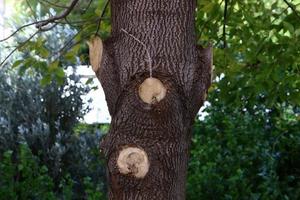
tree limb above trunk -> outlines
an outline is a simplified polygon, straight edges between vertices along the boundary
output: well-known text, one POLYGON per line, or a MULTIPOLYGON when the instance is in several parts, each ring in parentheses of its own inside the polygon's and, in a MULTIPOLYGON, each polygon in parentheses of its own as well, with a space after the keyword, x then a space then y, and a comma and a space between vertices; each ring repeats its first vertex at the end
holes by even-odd
POLYGON ((61 13, 55 16, 48 18, 50 19, 42 20, 36 23, 36 27, 39 29, 43 29, 41 28, 49 24, 50 23, 56 22, 56 21, 64 18, 69 15, 74 8, 76 4, 77 4, 79 0, 73 0, 67 8, 61 13))

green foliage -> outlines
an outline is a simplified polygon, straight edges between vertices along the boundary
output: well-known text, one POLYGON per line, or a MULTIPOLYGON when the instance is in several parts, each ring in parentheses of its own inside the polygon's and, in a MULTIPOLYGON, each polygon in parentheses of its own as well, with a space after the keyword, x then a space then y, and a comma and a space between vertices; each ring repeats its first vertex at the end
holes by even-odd
POLYGON ((94 200, 105 199, 105 198, 101 190, 103 189, 99 187, 101 186, 100 185, 96 186, 93 183, 90 177, 85 177, 84 179, 85 193, 86 191, 87 200, 94 200))
MULTIPOLYGON (((75 199, 75 195, 73 191, 74 184, 71 176, 67 174, 66 176, 62 178, 60 184, 59 182, 59 187, 62 192, 60 195, 55 194, 54 183, 53 179, 48 175, 48 168, 45 166, 40 164, 41 162, 39 157, 33 155, 29 147, 25 144, 21 144, 19 147, 20 154, 17 162, 13 161, 13 151, 9 150, 3 153, 0 165, 0 199, 3 200, 12 199, 10 200, 18 199, 22 199, 27 200, 27 199, 50 200, 63 199, 68 200, 75 199)), ((105 199, 102 193, 102 189, 99 184, 97 187, 93 182, 90 177, 84 177, 84 190, 86 195, 85 199, 90 200, 94 200, 105 199)))
POLYGON ((3 194, 0 198, 9 199, 92 199, 100 196, 104 190, 104 172, 103 161, 99 159, 98 141, 103 133, 94 129, 82 128, 75 133, 73 129, 88 109, 82 104, 84 103, 80 96, 86 94, 88 87, 81 84, 78 77, 73 74, 67 77, 62 85, 53 81, 50 85, 44 86, 40 85, 41 76, 37 73, 30 74, 25 72, 22 77, 16 76, 15 71, 1 71, 0 72, 0 163, 1 167, 0 172, 0 189, 3 194))
MULTIPOLYGON (((300 137, 299 133, 300 77, 300 25, 299 21, 300 0, 290 0, 290 6, 285 1, 255 0, 229 0, 226 21, 224 17, 225 0, 199 0, 196 15, 196 28, 198 44, 205 45, 212 41, 214 49, 215 80, 209 92, 209 101, 212 105, 207 108, 208 115, 205 120, 196 122, 192 144, 187 191, 188 199, 274 199, 295 200, 300 199, 300 137)), ((10 164, 9 157, 19 152, 20 142, 25 150, 27 145, 33 154, 24 166, 35 166, 40 177, 48 182, 40 192, 51 195, 53 190, 56 197, 68 199, 74 198, 73 193, 80 194, 78 198, 93 199, 102 198, 103 182, 99 175, 104 172, 99 167, 103 164, 99 159, 99 154, 96 143, 99 139, 101 131, 106 133, 108 126, 88 126, 84 124, 78 124, 78 119, 84 114, 80 97, 85 92, 82 88, 78 89, 76 84, 64 90, 66 82, 63 67, 71 65, 88 64, 86 40, 96 32, 100 16, 104 6, 105 1, 93 1, 89 6, 89 1, 83 2, 68 16, 68 22, 74 22, 71 27, 64 20, 48 32, 39 33, 29 42, 18 50, 18 59, 13 58, 7 65, 18 69, 21 76, 0 77, 0 147, 1 169, 5 167, 6 174, 0 172, 1 176, 14 177, 16 165, 10 164), (35 72, 39 74, 38 81, 23 75, 35 72), (40 159, 38 167, 30 159, 36 157, 40 159), (44 87, 44 93, 39 86, 40 82, 44 87), (69 96, 64 96, 67 91, 71 91, 69 96), (45 173, 41 168, 48 169, 45 173), (59 188, 54 187, 59 182, 59 188)), ((36 17, 40 19, 47 18, 49 13, 56 14, 61 12, 63 8, 50 6, 45 1, 29 1, 36 17)), ((20 16, 15 18, 15 24, 25 24, 33 19, 27 15, 32 12, 25 1, 19 9, 20 16)), ((106 39, 110 33, 109 9, 102 22, 99 34, 106 39)), ((31 28, 15 37, 16 44, 22 43, 35 31, 31 28)), ((13 185, 12 179, 4 177, 7 188, 3 189, 1 184, 0 191, 12 191, 13 185)), ((58 3, 64 5, 70 2, 65 0, 58 3)), ((39 182, 38 178, 31 178, 32 182, 39 182)), ((7 198, 14 199, 15 195, 7 198)), ((32 177, 28 171, 28 178, 32 177)))
POLYGON ((201 0, 199 4, 196 19, 199 43, 204 45, 209 41, 215 43, 214 56, 214 63, 216 70, 216 78, 210 90, 209 97, 210 106, 205 110, 208 114, 204 121, 196 123, 193 139, 187 191, 189 199, 286 199, 293 200, 300 199, 300 120, 299 116, 300 94, 300 62, 299 58, 300 50, 299 41, 300 37, 299 10, 300 1, 291 2, 298 13, 293 10, 283 1, 229 1, 228 8, 227 21, 224 33, 224 1, 217 0, 211 1, 201 0))
POLYGON ((299 132, 300 128, 299 117, 296 112, 297 110, 290 106, 282 105, 276 109, 268 110, 263 106, 259 106, 252 109, 246 109, 239 107, 229 107, 222 102, 215 100, 216 96, 212 94, 210 99, 213 105, 206 110, 209 114, 204 120, 195 124, 189 169, 188 188, 188 199, 267 199, 280 199, 296 200, 300 198, 300 136, 299 132))
POLYGON ((19 155, 18 162, 13 161, 13 151, 9 150, 3 153, 3 158, 0 163, 0 199, 44 199, 50 200, 55 199, 55 195, 52 191, 54 187, 54 183, 47 173, 48 170, 46 166, 40 166, 37 157, 33 156, 27 145, 21 144, 19 147, 20 154, 19 155))
MULTIPOLYGON (((5 66, 19 67, 21 76, 26 70, 33 69, 44 75, 41 81, 43 85, 49 84, 52 80, 56 80, 61 84, 65 75, 63 70, 64 66, 69 65, 89 64, 88 53, 88 48, 85 42, 97 33, 99 21, 101 27, 97 34, 104 38, 108 38, 110 31, 110 21, 109 17, 110 13, 109 9, 106 9, 105 16, 100 19, 101 14, 104 9, 105 1, 86 1, 80 2, 80 6, 76 6, 71 13, 66 19, 62 19, 57 25, 52 27, 49 31, 39 31, 33 25, 25 28, 25 34, 20 31, 13 38, 14 41, 10 40, 4 43, 0 43, 0 48, 8 49, 4 52, 6 56, 15 46, 19 46, 17 49, 17 60, 13 56, 5 66), (19 58, 20 56, 24 58, 21 61, 19 58), (30 41, 26 40, 32 36, 30 41)), ((43 20, 49 18, 49 15, 58 15, 66 9, 59 6, 54 6, 55 4, 68 6, 69 1, 63 1, 48 3, 52 1, 31 0, 31 1, 24 1, 16 2, 17 15, 8 22, 14 26, 20 27, 23 25, 30 24, 34 19, 43 20)), ((5 59, 1 53, 0 62, 5 59)))
POLYGON ((198 33, 199 43, 204 44, 206 40, 215 43, 214 56, 214 64, 216 68, 216 75, 226 74, 224 80, 218 83, 214 83, 212 89, 219 89, 218 99, 234 106, 249 104, 253 105, 259 101, 262 101, 270 106, 272 106, 278 102, 286 102, 296 106, 300 104, 300 72, 300 45, 298 45, 300 38, 299 30, 300 32, 299 14, 300 2, 299 0, 291 2, 297 10, 298 14, 291 10, 287 4, 283 1, 271 1, 267 0, 257 1, 252 0, 248 1, 229 1, 228 8, 228 14, 226 20, 225 32, 223 31, 224 25, 224 1, 218 0, 211 1, 201 0, 199 4, 196 19, 196 29, 198 33), (223 48, 226 40, 227 47, 223 48))

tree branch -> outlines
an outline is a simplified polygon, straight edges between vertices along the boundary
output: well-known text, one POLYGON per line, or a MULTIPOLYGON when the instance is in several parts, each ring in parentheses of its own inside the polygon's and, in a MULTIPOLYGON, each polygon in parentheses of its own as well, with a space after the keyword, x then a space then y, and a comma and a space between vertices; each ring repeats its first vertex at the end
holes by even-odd
POLYGON ((91 5, 93 0, 90 0, 87 6, 84 11, 84 13, 89 9, 91 5))
POLYGON ((297 10, 295 9, 294 5, 293 5, 289 2, 286 0, 283 1, 288 5, 289 9, 290 7, 291 9, 300 20, 300 15, 299 15, 297 10))
MULTIPOLYGON (((12 34, 5 38, 0 40, 0 42, 6 41, 7 40, 12 37, 21 30, 27 27, 34 25, 36 25, 36 27, 42 31, 46 31, 52 29, 48 27, 47 27, 43 29, 43 27, 49 24, 50 23, 57 23, 57 19, 58 20, 62 19, 68 16, 78 2, 80 0, 73 0, 69 7, 67 7, 67 9, 60 14, 52 17, 48 19, 34 22, 27 24, 24 25, 20 27, 12 33, 12 34)), ((52 27, 52 28, 56 25, 50 27, 52 27)))
POLYGON ((37 0, 41 3, 45 3, 44 2, 55 7, 60 8, 67 9, 68 7, 63 5, 59 5, 55 3, 51 2, 47 0, 37 0))
MULTIPOLYGON (((12 34, 5 38, 0 40, 0 42, 6 41, 7 40, 12 37, 20 31, 25 28, 34 25, 38 28, 37 32, 30 36, 27 40, 23 42, 10 52, 8 56, 1 62, 0 66, 4 65, 8 58, 16 51, 20 48, 22 47, 29 41, 39 32, 43 31, 47 31, 53 28, 58 24, 60 23, 65 24, 60 20, 66 20, 66 24, 77 23, 79 23, 77 24, 88 22, 86 21, 82 21, 68 22, 67 17, 75 7, 79 0, 73 0, 70 4, 62 13, 45 20, 36 21, 28 24, 26 24, 20 27, 12 33, 12 34)), ((73 37, 58 51, 53 54, 58 54, 60 58, 63 51, 68 48, 70 44, 71 44, 73 40, 82 30, 81 30, 73 37)), ((109 3, 109 0, 107 0, 107 1, 102 12, 101 17, 100 17, 94 20, 98 21, 98 25, 97 32, 98 32, 100 28, 100 24, 102 20, 109 3)), ((84 11, 85 12, 88 10, 92 2, 92 0, 90 0, 87 6, 84 11)), ((79 41, 74 44, 76 45, 80 42, 79 41)), ((49 3, 48 0, 47 3, 49 3)), ((32 9, 31 6, 30 9, 32 9)), ((71 47, 75 45, 71 45, 72 46, 71 47)))
POLYGON ((110 1, 111 0, 107 0, 107 2, 106 2, 104 7, 102 11, 102 13, 99 19, 97 29, 95 35, 98 35, 98 31, 99 32, 102 19, 104 16, 106 10, 110 1))
POLYGON ((26 0, 26 3, 30 10, 36 22, 37 20, 38 22, 36 15, 36 14, 31 6, 31 5, 28 0, 26 0))
POLYGON ((227 48, 226 33, 227 18, 228 4, 229 0, 225 0, 224 15, 223 31, 223 41, 224 45, 223 47, 224 49, 227 48))
POLYGON ((37 24, 39 22, 31 22, 33 23, 26 24, 18 28, 11 34, 7 37, 3 39, 0 40, 0 43, 5 41, 12 37, 17 33, 23 29, 30 26, 37 24))
POLYGON ((38 30, 33 34, 29 37, 29 38, 13 49, 14 50, 10 52, 0 64, 0 67, 4 66, 5 63, 10 56, 18 49, 22 47, 28 42, 36 35, 41 31, 39 30, 38 30))
POLYGON ((52 29, 58 25, 59 24, 55 22, 55 23, 49 26, 44 27, 41 29, 40 30, 44 32, 48 31, 52 29))
POLYGON ((50 23, 56 22, 56 21, 64 18, 70 14, 70 13, 78 2, 80 0, 73 0, 69 6, 60 14, 49 18, 49 19, 38 21, 40 22, 37 22, 36 26, 39 30, 40 29, 44 26, 48 25, 50 23))

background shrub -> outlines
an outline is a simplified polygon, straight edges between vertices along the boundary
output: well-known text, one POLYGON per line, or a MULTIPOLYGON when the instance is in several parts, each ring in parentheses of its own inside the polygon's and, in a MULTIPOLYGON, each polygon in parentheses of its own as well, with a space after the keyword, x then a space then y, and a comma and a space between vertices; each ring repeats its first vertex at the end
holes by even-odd
POLYGON ((2 71, 0 73, 0 145, 1 181, 0 187, 1 191, 0 198, 7 199, 95 199, 102 196, 105 180, 103 162, 100 158, 98 144, 103 133, 98 130, 84 127, 75 129, 83 115, 87 112, 88 108, 85 107, 80 95, 85 95, 89 90, 88 86, 83 85, 79 82, 79 78, 74 73, 65 79, 62 85, 54 81, 49 85, 46 86, 40 85, 41 77, 36 71, 32 74, 26 73, 21 76, 16 76, 14 71, 2 71))
POLYGON ((255 199, 274 200, 291 199, 295 200, 300 199, 300 130, 299 116, 297 114, 297 109, 285 104, 277 105, 276 108, 268 109, 262 104, 258 106, 250 108, 229 106, 218 101, 216 96, 212 95, 210 99, 213 105, 206 110, 209 114, 204 121, 197 121, 194 127, 194 134, 192 142, 191 155, 189 166, 188 186, 187 187, 188 199, 194 200, 205 199, 255 199))

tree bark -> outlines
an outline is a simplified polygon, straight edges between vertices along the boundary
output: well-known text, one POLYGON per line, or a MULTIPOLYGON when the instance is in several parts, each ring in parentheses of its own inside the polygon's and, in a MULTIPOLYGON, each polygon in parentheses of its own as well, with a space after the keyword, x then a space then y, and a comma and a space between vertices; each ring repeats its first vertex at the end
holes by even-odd
POLYGON ((195 116, 203 102, 211 82, 211 68, 212 62, 211 48, 205 49, 195 44, 196 40, 194 26, 194 13, 196 6, 196 0, 111 0, 112 30, 111 37, 103 42, 103 51, 100 65, 96 72, 105 92, 107 102, 112 119, 110 130, 108 134, 101 142, 101 148, 107 159, 107 167, 109 182, 109 199, 118 200, 131 200, 135 199, 148 200, 185 200, 185 188, 188 159, 191 136, 191 129, 195 116), (144 80, 149 78, 149 64, 146 50, 144 46, 128 34, 133 35, 147 47, 152 61, 153 71, 153 78, 158 79, 157 86, 166 88, 166 94, 162 100, 151 103, 145 103, 139 95, 139 89, 144 80), (121 157, 128 155, 124 162, 121 157), (122 161, 126 169, 122 169, 122 161), (125 33, 122 29, 126 30, 129 34, 125 33))

